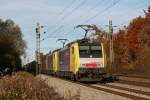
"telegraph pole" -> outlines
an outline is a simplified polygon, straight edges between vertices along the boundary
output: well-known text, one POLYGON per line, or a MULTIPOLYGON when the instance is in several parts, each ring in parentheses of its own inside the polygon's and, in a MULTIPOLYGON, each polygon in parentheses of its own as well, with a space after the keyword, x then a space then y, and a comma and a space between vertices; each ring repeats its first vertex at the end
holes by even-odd
POLYGON ((41 26, 40 28, 40 23, 37 23, 36 26, 36 53, 35 51, 36 55, 36 76, 40 71, 41 64, 40 51, 40 30, 41 26))
POLYGON ((114 66, 113 67, 114 63, 114 55, 113 42, 113 27, 117 27, 118 26, 113 26, 112 24, 112 20, 109 20, 109 33, 110 47, 110 56, 109 54, 110 60, 110 66, 111 72, 112 70, 114 66))

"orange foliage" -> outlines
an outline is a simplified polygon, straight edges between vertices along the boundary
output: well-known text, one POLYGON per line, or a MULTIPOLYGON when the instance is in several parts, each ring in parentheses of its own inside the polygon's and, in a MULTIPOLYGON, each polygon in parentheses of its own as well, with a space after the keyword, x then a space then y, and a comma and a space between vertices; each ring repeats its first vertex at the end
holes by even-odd
MULTIPOLYGON (((144 27, 148 25, 150 25, 150 21, 149 21, 145 18, 139 17, 135 19, 130 23, 130 24, 127 30, 128 38, 129 42, 128 40, 129 44, 128 42, 128 47, 131 53, 135 56, 136 56, 138 48, 139 48, 139 45, 138 36, 140 32, 143 28, 144 27)), ((134 57, 133 58, 134 60, 134 57)))
POLYGON ((147 12, 145 12, 145 16, 143 17, 140 16, 132 20, 127 29, 123 30, 121 30, 116 34, 113 43, 114 41, 114 45, 115 61, 115 68, 117 68, 118 72, 121 72, 122 68, 123 69, 125 73, 125 68, 126 70, 127 68, 126 72, 127 71, 126 73, 132 72, 132 73, 136 72, 145 73, 149 73, 150 75, 150 64, 149 60, 150 52, 150 7, 149 7, 147 12), (140 68, 142 67, 143 69, 140 68))

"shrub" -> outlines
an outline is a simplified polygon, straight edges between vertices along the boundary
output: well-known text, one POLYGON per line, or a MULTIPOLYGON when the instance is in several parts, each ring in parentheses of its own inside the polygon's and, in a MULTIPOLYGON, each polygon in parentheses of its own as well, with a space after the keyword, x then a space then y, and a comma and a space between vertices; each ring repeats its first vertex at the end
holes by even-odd
POLYGON ((59 96, 58 93, 56 93, 54 89, 50 87, 41 80, 37 79, 32 75, 26 72, 18 72, 11 76, 5 76, 0 79, 0 100, 64 100, 64 98, 59 96))

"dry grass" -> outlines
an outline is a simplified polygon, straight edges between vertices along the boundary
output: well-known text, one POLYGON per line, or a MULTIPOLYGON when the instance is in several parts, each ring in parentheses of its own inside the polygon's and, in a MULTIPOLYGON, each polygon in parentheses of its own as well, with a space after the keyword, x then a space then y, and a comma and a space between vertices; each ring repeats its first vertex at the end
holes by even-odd
POLYGON ((64 98, 59 96, 55 91, 54 89, 50 87, 41 80, 37 79, 32 75, 26 72, 18 72, 11 76, 5 76, 0 79, 0 100, 64 100, 64 98))

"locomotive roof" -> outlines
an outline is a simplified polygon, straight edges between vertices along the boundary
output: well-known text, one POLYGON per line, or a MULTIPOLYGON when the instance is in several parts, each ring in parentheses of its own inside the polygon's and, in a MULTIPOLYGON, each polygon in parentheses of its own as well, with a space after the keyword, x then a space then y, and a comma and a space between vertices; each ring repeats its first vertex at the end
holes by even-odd
POLYGON ((51 53, 53 53, 56 52, 62 49, 60 48, 55 50, 51 53))
MULTIPOLYGON (((83 45, 86 44, 84 45, 91 43, 90 39, 86 38, 82 38, 84 39, 79 39, 74 41, 67 44, 66 44, 64 48, 60 48, 53 51, 52 53, 62 51, 67 49, 74 43, 78 43, 83 45)), ((94 42, 94 44, 100 44, 98 42, 94 42)))
POLYGON ((82 44, 84 44, 82 45, 91 43, 100 44, 97 42, 91 42, 91 40, 87 38, 83 38, 83 39, 76 40, 72 42, 67 44, 68 45, 65 45, 70 47, 71 44, 76 43, 82 44))

